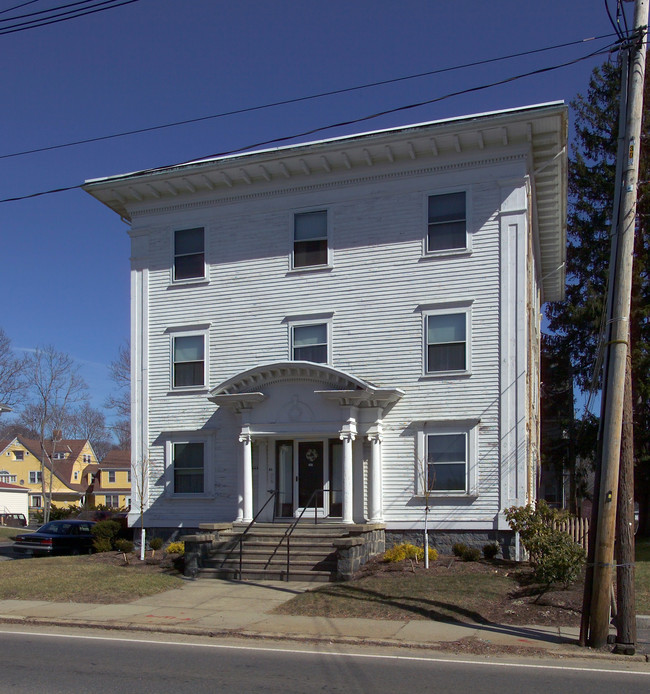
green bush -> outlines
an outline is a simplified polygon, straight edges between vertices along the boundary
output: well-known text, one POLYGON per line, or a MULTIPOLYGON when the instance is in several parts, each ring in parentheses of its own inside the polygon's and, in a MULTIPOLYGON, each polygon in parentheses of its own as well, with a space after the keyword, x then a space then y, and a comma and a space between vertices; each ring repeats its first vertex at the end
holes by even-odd
MULTIPOLYGON (((403 543, 394 546, 385 552, 383 556, 383 561, 393 563, 403 561, 407 559, 411 559, 418 562, 424 559, 424 548, 416 546, 410 543, 403 543)), ((438 553, 434 548, 429 548, 429 561, 435 561, 438 557, 438 553)))
POLYGON ((118 538, 115 542, 115 548, 120 552, 127 554, 133 552, 134 546, 134 542, 130 541, 123 538, 118 538))
POLYGON ((152 550, 156 551, 162 548, 163 544, 163 542, 162 538, 158 537, 154 537, 149 540, 149 546, 152 550))
POLYGON ((166 549, 167 554, 175 554, 184 555, 185 550, 184 541, 179 541, 170 543, 166 549))
POLYGON ((467 550, 469 549, 467 545, 463 543, 457 542, 452 547, 452 553, 457 557, 462 557, 467 550))
POLYGON ((469 562, 479 561, 481 557, 481 551, 477 548, 473 548, 467 547, 465 551, 461 557, 462 561, 469 562))
POLYGON ((500 551, 500 546, 495 542, 487 544, 483 546, 483 555, 487 560, 494 559, 500 551))
POLYGON ((101 537, 93 539, 93 547, 95 551, 99 553, 106 552, 110 552, 113 548, 111 540, 108 538, 102 538, 101 537))
POLYGON ((116 539, 121 527, 118 522, 110 520, 106 520, 95 523, 92 527, 92 533, 94 537, 93 544, 95 551, 100 552, 110 551, 114 548, 116 539))
POLYGON ((505 514, 512 530, 519 533, 523 545, 529 555, 529 560, 533 570, 535 579, 549 588, 553 584, 562 584, 566 587, 578 578, 585 559, 584 550, 571 539, 567 533, 553 528, 553 524, 564 520, 569 516, 566 512, 550 508, 543 500, 539 500, 535 506, 530 505, 506 509, 505 514))

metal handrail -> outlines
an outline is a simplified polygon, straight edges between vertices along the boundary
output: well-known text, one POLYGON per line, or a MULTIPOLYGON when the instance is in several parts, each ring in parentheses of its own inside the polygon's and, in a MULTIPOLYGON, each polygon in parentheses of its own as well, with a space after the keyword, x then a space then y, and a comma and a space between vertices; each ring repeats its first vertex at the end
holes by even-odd
MULTIPOLYGON (((238 540, 239 546, 239 580, 242 580, 243 566, 243 542, 244 538, 248 533, 250 529, 264 510, 271 500, 278 496, 279 490, 275 490, 268 490, 269 496, 263 505, 258 511, 242 533, 240 535, 238 540)), ((223 567, 225 563, 230 557, 235 547, 234 545, 228 552, 222 561, 219 568, 223 567)))

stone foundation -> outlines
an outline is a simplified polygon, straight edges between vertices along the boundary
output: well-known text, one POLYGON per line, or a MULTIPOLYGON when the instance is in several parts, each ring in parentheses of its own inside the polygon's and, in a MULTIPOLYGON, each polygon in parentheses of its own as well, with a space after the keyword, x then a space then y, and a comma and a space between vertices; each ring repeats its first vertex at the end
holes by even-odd
POLYGON ((384 552, 386 547, 385 532, 385 526, 378 524, 367 524, 363 525, 357 525, 350 529, 349 537, 336 540, 334 544, 337 550, 337 573, 336 580, 343 581, 350 580, 357 571, 372 557, 384 552))
MULTIPOLYGON (((440 554, 451 555, 453 544, 462 543, 471 548, 478 548, 481 552, 484 546, 495 542, 499 544, 503 558, 513 560, 515 559, 515 548, 514 533, 510 531, 433 531, 428 532, 429 546, 437 550, 440 554)), ((385 530, 385 543, 387 548, 406 542, 419 546, 423 546, 424 540, 424 534, 422 530, 385 530)))

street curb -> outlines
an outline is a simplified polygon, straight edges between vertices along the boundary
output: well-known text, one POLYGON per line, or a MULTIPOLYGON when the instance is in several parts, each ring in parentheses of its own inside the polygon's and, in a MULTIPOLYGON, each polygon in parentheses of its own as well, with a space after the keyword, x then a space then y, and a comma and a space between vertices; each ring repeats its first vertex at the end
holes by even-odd
MULTIPOLYGON (((434 642, 428 643, 412 642, 390 639, 370 639, 362 637, 342 636, 320 636, 311 634, 259 632, 242 629, 215 629, 157 625, 138 625, 126 623, 113 623, 109 624, 87 620, 71 620, 34 617, 12 617, 0 615, 0 623, 11 624, 84 628, 110 631, 173 634, 189 636, 202 636, 212 638, 226 637, 248 639, 336 644, 402 648, 410 650, 425 650, 458 654, 458 649, 453 647, 459 642, 434 642)), ((629 656, 607 652, 600 652, 587 648, 580 648, 576 643, 566 644, 565 648, 550 650, 543 647, 517 645, 517 646, 498 645, 482 639, 473 639, 474 642, 484 646, 487 653, 469 653, 473 655, 506 656, 515 654, 532 657, 547 657, 555 659, 573 658, 631 662, 650 662, 650 656, 640 654, 629 656)))

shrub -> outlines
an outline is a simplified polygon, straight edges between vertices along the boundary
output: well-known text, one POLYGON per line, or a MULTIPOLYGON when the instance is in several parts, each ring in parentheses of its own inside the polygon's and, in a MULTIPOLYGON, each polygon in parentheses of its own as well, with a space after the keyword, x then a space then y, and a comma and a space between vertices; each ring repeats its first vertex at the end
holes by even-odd
POLYGON ((115 541, 115 548, 120 552, 127 554, 133 552, 134 546, 134 542, 121 538, 120 538, 115 541))
POLYGON ((95 551, 99 553, 104 552, 109 552, 113 549, 111 540, 108 538, 95 538, 93 541, 93 547, 95 551))
POLYGON ((554 583, 562 583, 566 587, 579 576, 585 557, 584 550, 565 533, 553 528, 553 524, 564 520, 569 516, 566 512, 551 508, 542 500, 538 500, 536 506, 530 505, 506 509, 505 515, 513 531, 519 532, 522 543, 529 555, 529 560, 533 570, 535 579, 549 587, 554 583))
POLYGON ((167 554, 175 554, 184 555, 185 549, 183 540, 178 542, 174 542, 170 543, 166 549, 167 554))
MULTIPOLYGON (((416 546, 410 543, 403 543, 394 546, 385 552, 383 558, 384 561, 393 563, 410 559, 417 562, 424 559, 424 548, 416 546)), ((434 548, 429 548, 429 561, 435 561, 438 557, 438 553, 434 548)))
POLYGON ((457 557, 462 557, 467 550, 469 549, 467 545, 463 543, 457 542, 452 547, 452 553, 457 557))
POLYGON ((500 546, 495 542, 487 544, 483 547, 483 555, 486 559, 491 560, 489 559, 494 559, 500 550, 500 546))
POLYGON ((477 548, 473 548, 467 547, 465 551, 462 555, 461 559, 466 562, 470 562, 479 561, 481 557, 481 551, 477 548))
POLYGON ((156 551, 160 549, 163 545, 163 540, 159 537, 154 537, 149 540, 149 545, 152 550, 156 551))
POLYGON ((94 537, 93 546, 97 552, 105 552, 113 549, 116 538, 120 530, 120 523, 110 520, 106 520, 95 523, 92 527, 92 533, 94 537))

